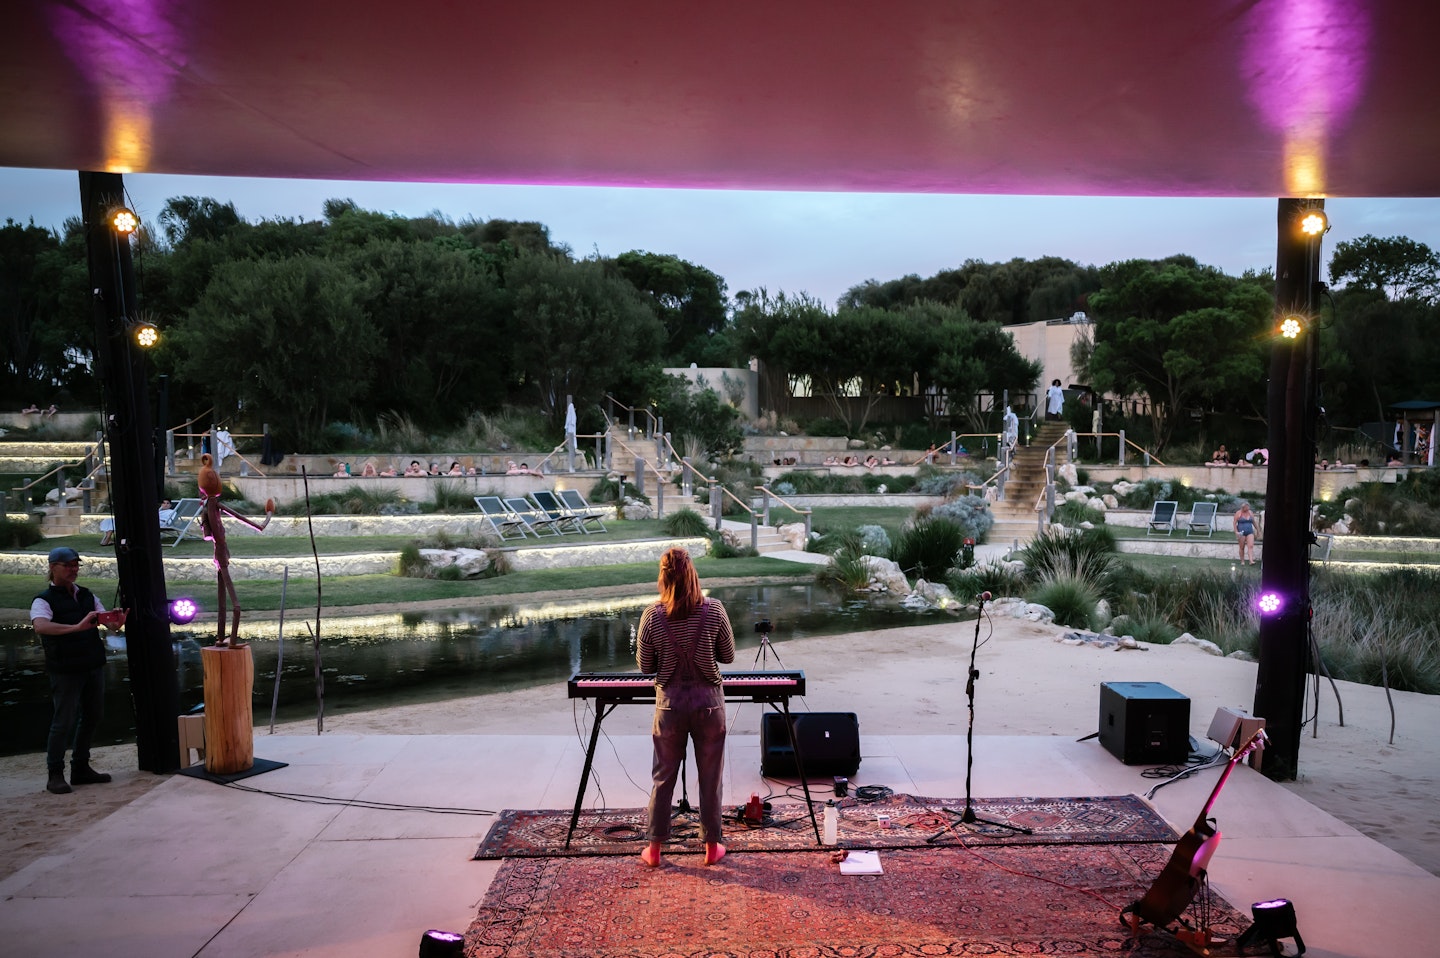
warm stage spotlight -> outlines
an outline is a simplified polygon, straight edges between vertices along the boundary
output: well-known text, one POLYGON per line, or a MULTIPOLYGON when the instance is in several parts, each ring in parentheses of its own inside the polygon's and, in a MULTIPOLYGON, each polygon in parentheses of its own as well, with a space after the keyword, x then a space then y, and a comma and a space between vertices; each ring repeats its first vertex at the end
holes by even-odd
POLYGON ((182 597, 171 601, 169 605, 169 612, 171 623, 178 625, 189 624, 200 612, 198 605, 194 600, 187 597, 182 597))
POLYGON ((1316 209, 1306 211, 1299 223, 1301 232, 1308 237, 1317 238, 1329 230, 1328 219, 1323 211, 1316 209))
POLYGON ((127 208, 120 206, 111 210, 107 218, 114 231, 121 235, 128 235, 134 232, 138 227, 139 221, 135 213, 127 208))
POLYGON ((145 349, 150 349, 157 345, 160 339, 159 329, 152 323, 142 321, 135 324, 132 328, 132 334, 137 345, 145 349))
POLYGON ((1290 339, 1295 339, 1299 337, 1304 327, 1302 322, 1297 316, 1288 316, 1283 321, 1280 327, 1280 333, 1283 338, 1290 339))

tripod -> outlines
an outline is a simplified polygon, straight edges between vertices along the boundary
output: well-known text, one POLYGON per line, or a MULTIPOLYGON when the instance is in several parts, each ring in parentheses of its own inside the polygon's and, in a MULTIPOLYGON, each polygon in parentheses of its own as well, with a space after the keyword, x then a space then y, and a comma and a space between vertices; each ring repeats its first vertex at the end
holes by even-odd
POLYGON ((760 636, 760 641, 755 660, 755 664, 764 669, 769 669, 768 658, 773 655, 778 665, 784 669, 783 662, 774 648, 770 640, 770 634, 774 630, 768 618, 756 623, 755 630, 760 636))
MULTIPOLYGON (((984 603, 992 597, 988 591, 977 596, 978 604, 976 626, 967 676, 966 691, 968 701, 969 719, 966 738, 967 750, 965 789, 965 808, 959 813, 946 809, 950 814, 958 816, 958 822, 966 824, 983 824, 1007 829, 1020 834, 1033 834, 1031 829, 1005 822, 980 817, 974 811, 971 787, 971 773, 973 765, 973 735, 975 711, 975 685, 980 673, 975 665, 979 642, 980 625, 984 615, 984 603)), ((955 827, 955 822, 932 837, 931 843, 955 827)))

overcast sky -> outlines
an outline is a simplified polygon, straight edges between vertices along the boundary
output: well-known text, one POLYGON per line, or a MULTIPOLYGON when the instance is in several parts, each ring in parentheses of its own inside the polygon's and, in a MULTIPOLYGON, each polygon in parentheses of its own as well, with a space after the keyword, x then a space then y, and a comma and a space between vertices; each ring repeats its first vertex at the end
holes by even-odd
MULTIPOLYGON (((845 289, 869 279, 884 281, 912 273, 925 277, 973 258, 990 262, 1053 255, 1096 266, 1127 258, 1158 258, 1183 252, 1232 274, 1274 266, 1276 246, 1276 200, 1030 197, 502 186, 259 179, 129 174, 124 183, 141 218, 152 221, 169 197, 195 194, 233 203, 243 219, 292 218, 319 219, 326 198, 351 198, 364 209, 410 216, 438 211, 451 218, 534 220, 549 226, 552 241, 568 245, 576 256, 614 255, 634 249, 675 255, 712 270, 726 280, 730 293, 763 286, 771 291, 806 292, 832 306, 845 289)), ((1440 199, 1343 200, 1326 201, 1333 229, 1324 242, 1327 256, 1337 242, 1366 235, 1407 236, 1440 251, 1440 199)), ((79 213, 78 175, 73 171, 0 169, 0 217, 53 228, 79 213)))

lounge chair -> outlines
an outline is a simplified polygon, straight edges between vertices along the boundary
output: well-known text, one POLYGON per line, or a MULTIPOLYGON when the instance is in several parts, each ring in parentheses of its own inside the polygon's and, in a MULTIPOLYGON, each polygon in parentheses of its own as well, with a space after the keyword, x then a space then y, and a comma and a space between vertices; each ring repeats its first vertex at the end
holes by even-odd
POLYGON ((554 520, 556 529, 562 533, 571 531, 588 534, 583 521, 568 509, 554 492, 546 491, 537 491, 529 495, 539 510, 554 520))
POLYGON ((174 540, 169 544, 173 547, 192 534, 197 538, 202 538, 200 518, 203 510, 203 502, 198 498, 177 500, 168 517, 161 516, 160 528, 162 540, 166 534, 174 535, 174 540))
POLYGON ((1175 501, 1155 501, 1152 507, 1152 512, 1147 524, 1147 536, 1163 534, 1168 537, 1172 534, 1176 527, 1176 515, 1179 503, 1175 501))
POLYGON ((1212 502, 1198 502, 1193 505, 1189 518, 1186 520, 1187 536, 1200 536, 1209 537, 1213 535, 1215 528, 1216 504, 1212 502))
POLYGON ((512 514, 523 522, 528 532, 532 533, 539 539, 544 532, 557 536, 561 535, 557 520, 540 510, 528 500, 522 497, 513 497, 502 500, 512 514))
POLYGON ((487 523, 501 540, 527 538, 528 524, 512 513, 499 496, 475 496, 474 500, 487 523))
POLYGON ((579 491, 574 489, 563 489, 556 492, 571 515, 575 517, 580 523, 582 528, 589 523, 595 523, 603 533, 606 528, 603 521, 606 510, 598 509, 590 505, 579 491))
POLYGON ((1316 533, 1314 542, 1310 545, 1310 558, 1315 561, 1319 561, 1327 565, 1330 560, 1334 536, 1329 533, 1316 533))

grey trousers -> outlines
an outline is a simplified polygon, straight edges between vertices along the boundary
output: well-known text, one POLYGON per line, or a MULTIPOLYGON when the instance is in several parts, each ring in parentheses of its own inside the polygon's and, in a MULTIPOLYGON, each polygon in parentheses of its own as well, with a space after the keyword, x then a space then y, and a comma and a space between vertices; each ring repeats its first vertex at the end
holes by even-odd
POLYGON ((653 785, 648 808, 648 838, 657 841, 668 841, 671 830, 671 805, 679 769, 689 740, 694 741, 699 790, 700 828, 702 842, 711 843, 721 842, 723 760, 727 729, 722 691, 717 687, 708 687, 714 691, 704 696, 720 703, 712 705, 695 704, 690 707, 674 707, 681 702, 672 701, 672 708, 656 707, 652 730, 654 753, 652 776, 653 785))
POLYGON ((47 767, 50 772, 63 772, 65 750, 73 749, 72 759, 74 764, 88 765, 93 736, 102 716, 104 703, 104 665, 88 671, 79 673, 50 673, 53 709, 52 720, 47 739, 47 767))

